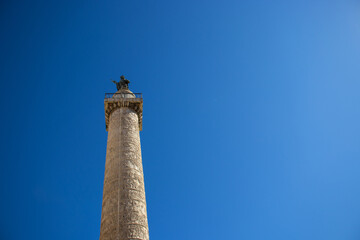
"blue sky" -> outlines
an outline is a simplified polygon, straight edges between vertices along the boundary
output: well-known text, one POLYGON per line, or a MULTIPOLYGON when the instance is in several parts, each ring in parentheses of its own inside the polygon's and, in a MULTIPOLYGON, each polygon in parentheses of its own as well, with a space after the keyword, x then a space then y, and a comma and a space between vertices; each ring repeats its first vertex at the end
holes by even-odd
POLYGON ((103 102, 104 92, 115 92, 115 86, 109 79, 117 79, 123 74, 131 81, 130 87, 133 92, 142 92, 144 97, 143 128, 141 138, 150 234, 150 239, 177 239, 316 240, 354 240, 360 238, 360 93, 360 3, 356 1, 187 1, 1 1, 0 6, 1 51, 0 86, 1 125, 0 144, 0 185, 2 194, 0 200, 0 239, 12 240, 29 239, 99 239, 101 207, 106 148, 106 137, 103 102))

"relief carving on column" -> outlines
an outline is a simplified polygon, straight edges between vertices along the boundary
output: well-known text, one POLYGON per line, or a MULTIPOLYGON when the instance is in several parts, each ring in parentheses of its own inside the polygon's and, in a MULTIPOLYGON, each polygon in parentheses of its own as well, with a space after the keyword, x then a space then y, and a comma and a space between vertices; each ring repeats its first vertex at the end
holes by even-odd
POLYGON ((141 153, 139 131, 139 115, 134 109, 126 107, 113 109, 109 118, 109 129, 105 173, 102 216, 100 240, 130 240, 134 239, 139 240, 149 240, 145 193, 141 153))

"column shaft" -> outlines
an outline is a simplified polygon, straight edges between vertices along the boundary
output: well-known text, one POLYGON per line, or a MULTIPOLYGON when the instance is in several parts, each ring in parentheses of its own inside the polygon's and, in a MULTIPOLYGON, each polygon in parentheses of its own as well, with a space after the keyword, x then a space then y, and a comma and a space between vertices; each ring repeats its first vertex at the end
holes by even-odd
POLYGON ((132 109, 127 107, 121 107, 113 111, 110 116, 109 124, 105 171, 100 236, 100 240, 129 240, 131 239, 144 240, 149 240, 144 183, 140 142, 138 114, 132 109))

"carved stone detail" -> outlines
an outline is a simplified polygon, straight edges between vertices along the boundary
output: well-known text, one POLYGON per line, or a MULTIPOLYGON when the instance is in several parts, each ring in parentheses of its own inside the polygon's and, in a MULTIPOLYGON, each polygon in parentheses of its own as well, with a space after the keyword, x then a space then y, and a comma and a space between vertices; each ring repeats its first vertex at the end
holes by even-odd
POLYGON ((142 129, 142 115, 143 103, 142 98, 120 98, 114 97, 112 98, 107 98, 104 100, 105 110, 105 114, 106 130, 108 131, 110 119, 111 114, 117 109, 125 107, 125 108, 129 108, 133 110, 137 113, 138 117, 138 123, 140 132, 142 129))
POLYGON ((109 115, 107 150, 104 183, 102 211, 100 236, 100 240, 149 240, 145 193, 141 152, 139 130, 139 112, 129 105, 118 104, 115 108, 111 108, 109 115))

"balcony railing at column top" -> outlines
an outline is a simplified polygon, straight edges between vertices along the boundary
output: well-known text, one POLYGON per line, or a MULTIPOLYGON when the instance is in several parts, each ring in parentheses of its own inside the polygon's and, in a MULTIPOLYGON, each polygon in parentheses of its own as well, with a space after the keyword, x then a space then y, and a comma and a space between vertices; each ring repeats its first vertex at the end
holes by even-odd
POLYGON ((129 99, 133 99, 142 100, 143 96, 142 98, 142 93, 105 93, 105 100, 116 99, 120 98, 129 99))

